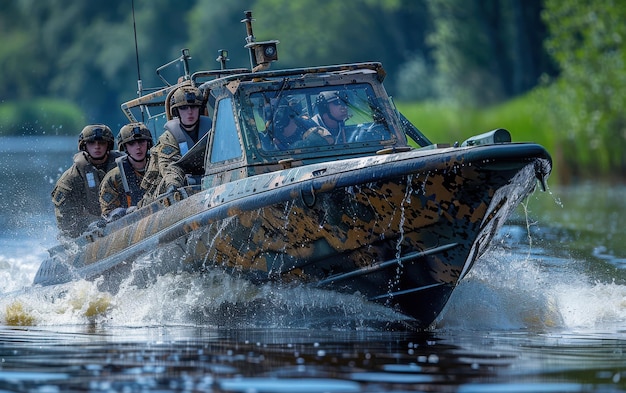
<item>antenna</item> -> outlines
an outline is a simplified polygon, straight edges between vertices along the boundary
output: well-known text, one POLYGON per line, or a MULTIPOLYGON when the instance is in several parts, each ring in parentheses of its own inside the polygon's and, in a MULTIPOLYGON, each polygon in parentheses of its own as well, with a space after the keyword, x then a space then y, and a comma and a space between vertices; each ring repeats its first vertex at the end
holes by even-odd
POLYGON ((245 39, 246 43, 245 47, 249 49, 251 68, 253 68, 257 65, 256 60, 254 54, 254 49, 249 46, 254 43, 255 39, 252 29, 252 22, 253 20, 251 11, 244 11, 245 18, 240 21, 246 24, 246 32, 247 34, 245 39))
POLYGON ((269 68, 271 62, 278 60, 277 49, 278 40, 262 41, 257 42, 252 31, 252 24, 253 20, 251 11, 244 11, 245 18, 240 21, 245 24, 247 36, 245 37, 246 43, 245 48, 248 48, 250 52, 250 60, 252 72, 260 71, 269 68))
POLYGON ((181 51, 181 56, 173 60, 168 63, 157 68, 156 72, 160 79, 168 86, 172 86, 161 74, 161 70, 162 70, 175 64, 182 61, 184 69, 184 76, 180 77, 177 83, 179 83, 184 80, 190 80, 190 75, 188 59, 189 61, 192 57, 190 56, 189 49, 183 48, 181 51))
POLYGON ((228 51, 223 49, 219 49, 221 50, 218 50, 218 57, 215 59, 220 63, 221 69, 221 70, 225 70, 226 68, 226 63, 229 59, 228 58, 228 51))
MULTIPOLYGON (((132 13, 133 23, 134 37, 135 45, 136 59, 137 73, 138 77, 137 84, 137 91, 138 97, 141 97, 143 93, 143 89, 141 77, 140 72, 140 67, 138 50, 137 35, 136 23, 135 18, 135 13, 134 0, 131 1, 132 13)), ((140 105, 141 111, 142 123, 144 120, 144 106, 140 105)))

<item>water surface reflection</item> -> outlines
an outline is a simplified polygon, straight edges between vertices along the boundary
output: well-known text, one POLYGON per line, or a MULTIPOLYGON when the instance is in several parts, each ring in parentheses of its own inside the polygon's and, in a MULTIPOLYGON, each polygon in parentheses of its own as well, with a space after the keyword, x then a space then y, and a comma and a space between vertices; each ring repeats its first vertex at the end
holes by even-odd
POLYGON ((527 332, 340 332, 297 330, 216 330, 196 327, 112 328, 81 331, 77 326, 51 329, 1 329, 0 337, 3 343, 0 389, 25 391, 147 391, 276 392, 447 391, 478 392, 505 391, 517 392, 622 391, 626 388, 623 352, 626 344, 623 331, 609 338, 602 332, 559 334, 531 334, 527 332))

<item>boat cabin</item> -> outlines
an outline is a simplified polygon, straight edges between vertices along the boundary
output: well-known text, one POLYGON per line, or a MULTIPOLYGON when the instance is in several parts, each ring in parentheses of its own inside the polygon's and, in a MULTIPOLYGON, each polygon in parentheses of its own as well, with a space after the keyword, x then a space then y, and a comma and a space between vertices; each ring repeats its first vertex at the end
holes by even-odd
POLYGON ((120 106, 130 121, 143 121, 158 139, 163 130, 163 126, 172 116, 169 105, 171 95, 179 86, 188 85, 199 87, 206 103, 205 115, 211 118, 212 130, 177 162, 190 177, 192 184, 199 184, 201 179, 203 189, 256 175, 308 164, 403 151, 432 145, 422 133, 397 111, 382 84, 386 74, 381 64, 375 62, 277 70, 269 70, 270 64, 277 60, 277 41, 256 41, 252 31, 252 13, 246 10, 246 48, 250 50, 251 69, 226 69, 227 52, 221 50, 217 59, 221 64, 221 70, 189 72, 189 50, 183 49, 180 57, 158 68, 157 73, 167 86, 142 97, 140 84, 140 97, 120 106), (181 63, 185 73, 173 86, 160 74, 163 69, 181 63), (413 139, 410 145, 406 135, 413 139), (151 114, 155 107, 157 115, 151 114))
POLYGON ((122 107, 132 121, 137 121, 131 111, 141 105, 148 107, 155 101, 165 111, 151 117, 147 123, 157 137, 163 132, 163 124, 172 117, 166 105, 169 95, 182 84, 189 83, 198 87, 206 98, 207 108, 206 113, 212 120, 212 131, 182 158, 180 165, 198 181, 201 177, 203 189, 254 175, 312 163, 409 150, 415 145, 426 146, 432 144, 397 111, 382 84, 385 73, 380 63, 359 63, 326 67, 254 72, 237 70, 223 71, 196 72, 189 80, 126 103, 122 107), (335 120, 335 129, 318 120, 334 105, 342 106, 343 116, 335 120), (288 137, 282 137, 281 132, 289 122, 298 130, 288 137), (406 135, 410 135, 415 143, 410 146, 406 135), (202 82, 207 76, 215 79, 202 82))

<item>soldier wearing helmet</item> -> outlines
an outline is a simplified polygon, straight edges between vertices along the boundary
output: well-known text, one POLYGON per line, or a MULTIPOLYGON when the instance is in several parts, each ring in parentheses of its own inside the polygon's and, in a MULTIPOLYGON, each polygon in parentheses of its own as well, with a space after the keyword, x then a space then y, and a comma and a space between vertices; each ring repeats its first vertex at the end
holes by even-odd
POLYGON ((107 173, 102 181, 99 198, 102 216, 108 220, 116 219, 135 209, 145 192, 140 187, 149 158, 149 150, 153 144, 152 134, 145 124, 138 122, 123 125, 118 134, 118 149, 127 154, 116 159, 116 167, 107 173))
POLYGON ((85 126, 78 137, 78 146, 79 152, 74 155, 72 166, 63 173, 57 182, 51 194, 53 203, 55 207, 55 213, 57 224, 62 235, 76 237, 87 229, 88 224, 99 219, 101 212, 99 201, 99 193, 100 183, 108 171, 115 167, 115 160, 123 154, 121 152, 113 150, 114 142, 113 134, 108 126, 101 124, 85 126))
POLYGON ((347 105, 349 103, 347 94, 336 91, 323 91, 317 96, 316 101, 317 114, 312 119, 320 126, 330 131, 335 140, 335 143, 343 143, 347 142, 344 129, 345 121, 350 117, 347 105))
POLYGON ((265 131, 260 135, 263 148, 267 150, 282 150, 332 144, 334 140, 329 132, 322 127, 318 126, 313 120, 304 114, 303 106, 300 100, 293 96, 287 96, 279 100, 277 105, 272 106, 268 105, 265 115, 267 119, 265 126, 265 131))
POLYGON ((163 133, 152 150, 149 164, 141 184, 141 188, 146 190, 141 205, 149 203, 164 192, 186 185, 186 175, 183 169, 174 164, 178 160, 197 143, 201 140, 206 141, 203 137, 208 133, 211 127, 211 118, 202 115, 205 105, 205 100, 201 91, 195 87, 186 85, 177 88, 170 97, 169 105, 173 119, 168 121, 165 125, 163 133))

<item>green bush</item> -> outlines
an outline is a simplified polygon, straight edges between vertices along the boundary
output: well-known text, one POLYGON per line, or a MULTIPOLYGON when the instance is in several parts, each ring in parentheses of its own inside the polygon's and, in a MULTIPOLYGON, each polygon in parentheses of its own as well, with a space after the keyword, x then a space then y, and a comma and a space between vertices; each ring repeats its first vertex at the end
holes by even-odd
POLYGON ((470 137, 498 128, 504 128, 510 131, 514 142, 530 141, 535 142, 548 146, 553 146, 556 139, 555 134, 549 130, 543 110, 531 94, 496 106, 483 109, 473 109, 461 108, 441 102, 403 103, 397 103, 398 109, 417 127, 423 132, 435 143, 452 143, 456 141, 461 142, 470 137))
POLYGON ((561 134, 551 129, 552 122, 549 121, 549 106, 543 104, 544 91, 538 89, 518 98, 503 103, 499 105, 481 109, 473 109, 461 108, 442 102, 397 103, 398 109, 434 143, 461 143, 468 138, 498 128, 506 128, 511 134, 513 142, 534 142, 542 145, 552 154, 555 159, 552 178, 558 178, 559 164, 562 160, 562 152, 559 148, 561 134))
POLYGON ((37 99, 33 100, 12 102, 5 102, 0 104, 0 135, 7 136, 42 135, 72 135, 76 134, 81 130, 85 123, 85 117, 81 110, 74 104, 64 101, 49 99, 37 99))
MULTIPOLYGON (((432 101, 426 102, 401 102, 397 103, 398 110, 403 114, 434 143, 453 143, 456 141, 461 141, 475 133, 469 130, 474 126, 472 121, 462 114, 463 110, 458 110, 454 106, 442 102, 432 101)), ((467 115, 472 115, 469 111, 467 115)))
POLYGON ((551 120, 560 137, 563 148, 568 154, 563 154, 563 168, 568 171, 567 176, 571 181, 588 178, 611 177, 623 181, 626 170, 626 114, 624 110, 626 103, 626 40, 626 26, 624 22, 626 15, 626 3, 622 1, 601 2, 590 0, 563 1, 559 0, 546 0, 542 16, 550 32, 545 45, 560 70, 559 78, 546 91, 545 101, 550 107, 551 120))

